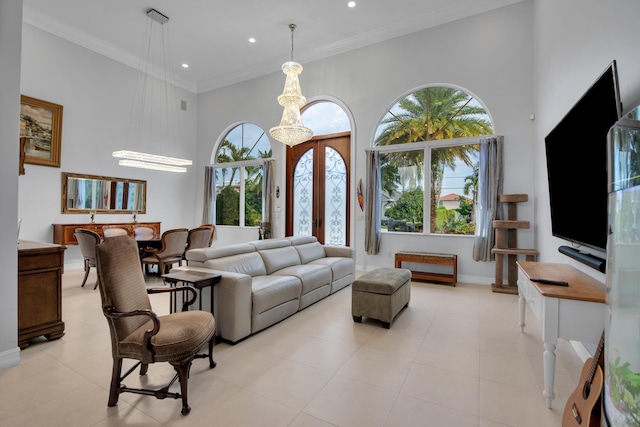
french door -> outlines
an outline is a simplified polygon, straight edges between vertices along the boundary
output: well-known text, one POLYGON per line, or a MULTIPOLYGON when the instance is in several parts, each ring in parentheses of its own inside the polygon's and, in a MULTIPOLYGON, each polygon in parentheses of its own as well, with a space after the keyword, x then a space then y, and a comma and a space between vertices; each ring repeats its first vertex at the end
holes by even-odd
POLYGON ((316 136, 309 141, 287 149, 287 169, 286 173, 287 191, 286 234, 298 236, 315 236, 320 243, 332 245, 349 245, 350 213, 349 209, 350 193, 350 132, 316 136))

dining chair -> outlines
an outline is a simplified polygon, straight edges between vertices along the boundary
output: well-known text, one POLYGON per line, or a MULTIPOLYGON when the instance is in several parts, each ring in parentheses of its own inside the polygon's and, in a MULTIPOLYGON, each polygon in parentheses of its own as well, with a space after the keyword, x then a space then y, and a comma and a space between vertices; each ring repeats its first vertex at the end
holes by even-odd
POLYGON ((216 230, 215 224, 202 224, 201 227, 211 227, 212 229, 211 235, 210 237, 209 246, 211 246, 212 242, 217 239, 216 230))
POLYGON ((125 226, 111 225, 106 225, 102 227, 102 229, 104 238, 108 238, 116 236, 124 235, 131 236, 129 228, 125 226))
POLYGON ((165 231, 161 237, 161 249, 142 249, 141 257, 141 261, 146 273, 149 273, 149 265, 158 265, 158 275, 166 273, 168 268, 170 269, 173 264, 177 262, 180 267, 182 264, 182 259, 186 246, 188 235, 188 228, 178 228, 165 231))
MULTIPOLYGON (((188 235, 186 246, 183 255, 183 259, 186 260, 186 252, 191 249, 204 248, 209 247, 211 244, 213 239, 214 229, 211 225, 203 225, 189 230, 188 235)), ((188 266, 188 259, 186 262, 188 266)))
POLYGON ((147 225, 139 224, 141 225, 135 225, 133 229, 134 235, 135 240, 151 240, 157 238, 156 231, 154 227, 147 225))
MULTIPOLYGON (((209 368, 214 368, 213 351, 215 336, 215 319, 210 312, 198 310, 187 311, 188 306, 196 301, 197 291, 191 286, 180 286, 172 288, 148 289, 140 266, 136 241, 132 237, 118 236, 106 240, 96 247, 96 262, 103 313, 108 322, 111 339, 113 364, 108 403, 109 408, 115 406, 121 393, 128 392, 161 398, 182 399, 182 415, 188 415, 191 409, 188 403, 188 381, 193 358, 209 357, 209 368), (140 375, 147 375, 148 365, 158 362, 169 362, 177 373, 165 388, 155 389, 127 387, 121 382, 140 365, 140 375), (161 292, 188 292, 189 298, 182 306, 183 311, 160 316, 153 311, 148 294, 161 292), (132 359, 138 361, 122 375, 123 359, 132 359), (178 379, 181 392, 169 392, 170 388, 178 379), (203 356, 197 353, 207 343, 209 354, 203 356)), ((140 380, 141 387, 154 381, 140 380)))
MULTIPOLYGON (((96 262, 95 247, 101 242, 101 238, 99 234, 90 230, 80 228, 76 228, 74 233, 84 259, 84 269, 85 273, 81 287, 84 287, 90 272, 90 267, 96 267, 96 262)), ((98 286, 97 280, 94 289, 98 286)))

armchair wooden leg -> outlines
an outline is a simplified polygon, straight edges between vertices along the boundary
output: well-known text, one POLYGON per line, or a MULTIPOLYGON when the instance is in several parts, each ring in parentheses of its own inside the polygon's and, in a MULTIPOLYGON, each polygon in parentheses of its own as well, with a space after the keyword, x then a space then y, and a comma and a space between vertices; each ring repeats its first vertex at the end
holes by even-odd
POLYGON ((188 415, 191 409, 188 403, 188 381, 189 373, 193 358, 187 362, 180 364, 172 364, 177 372, 178 373, 181 392, 180 392, 182 399, 182 409, 181 411, 182 415, 188 415))
POLYGON ((113 407, 117 404, 120 392, 120 378, 122 366, 122 358, 118 358, 114 357, 113 360, 112 378, 111 380, 109 397, 108 404, 109 407, 113 407))
POLYGON ((213 351, 214 343, 216 338, 215 333, 210 340, 209 343, 209 349, 208 347, 209 353, 208 352, 209 360, 209 365, 210 369, 214 368, 217 364, 213 359, 213 351))
POLYGON ((141 375, 146 375, 146 374, 148 370, 148 363, 141 363, 140 374, 141 375))
POLYGON ((84 286, 87 280, 90 271, 90 267, 85 261, 85 272, 83 280, 81 287, 85 287, 84 286))

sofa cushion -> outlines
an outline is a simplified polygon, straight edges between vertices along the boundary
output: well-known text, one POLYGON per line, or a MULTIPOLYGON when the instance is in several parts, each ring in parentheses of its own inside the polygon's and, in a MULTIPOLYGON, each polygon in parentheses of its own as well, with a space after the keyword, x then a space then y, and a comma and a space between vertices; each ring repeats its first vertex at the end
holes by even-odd
POLYGON ((289 236, 284 239, 291 242, 291 245, 298 245, 310 243, 317 242, 317 238, 314 236, 289 236))
POLYGON ((288 275, 298 277, 302 283, 301 294, 303 295, 318 288, 331 283, 331 269, 326 266, 306 264, 307 265, 297 265, 286 267, 275 272, 274 275, 288 275))
POLYGON ((315 243, 310 243, 299 245, 294 246, 299 255, 302 264, 306 264, 317 259, 325 257, 325 251, 322 245, 318 242, 313 242, 315 243))
POLYGON ((290 247, 286 247, 266 250, 258 252, 262 258, 266 269, 266 274, 271 274, 286 267, 301 264, 299 255, 295 248, 288 246, 290 247))
POLYGON ((219 258, 245 253, 255 252, 255 246, 245 243, 241 243, 239 244, 227 245, 219 247, 198 248, 187 251, 186 255, 186 259, 190 261, 204 262, 210 259, 219 258))
POLYGON ((263 240, 256 240, 247 243, 254 246, 257 251, 269 249, 273 249, 283 247, 291 246, 291 242, 286 239, 267 239, 263 240))
POLYGON ((326 258, 321 258, 311 261, 310 264, 315 265, 321 265, 330 267, 332 274, 332 283, 342 278, 351 274, 354 274, 355 270, 353 259, 349 258, 333 257, 324 257, 326 258))
POLYGON ((246 274, 252 276, 257 276, 267 274, 262 257, 256 252, 251 252, 249 253, 242 253, 237 255, 219 258, 210 259, 204 262, 204 266, 211 269, 227 271, 246 274))
POLYGON ((299 300, 301 289, 301 282, 297 277, 280 275, 262 275, 252 277, 252 298, 253 306, 252 310, 254 316, 292 300, 299 300))

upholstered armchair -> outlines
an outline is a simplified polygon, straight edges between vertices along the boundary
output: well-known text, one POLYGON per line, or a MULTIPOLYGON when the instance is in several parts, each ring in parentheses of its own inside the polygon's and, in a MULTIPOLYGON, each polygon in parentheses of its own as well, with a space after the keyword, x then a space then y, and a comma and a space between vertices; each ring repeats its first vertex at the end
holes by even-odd
MULTIPOLYGON (((96 262, 95 247, 100 243, 101 239, 100 235, 90 230, 79 228, 75 229, 75 236, 84 259, 84 269, 85 273, 81 287, 85 286, 91 267, 96 267, 96 262)), ((94 289, 98 286, 97 280, 94 289)))
POLYGON ((160 275, 166 273, 167 267, 171 267, 172 264, 177 263, 180 267, 182 264, 182 258, 185 251, 188 235, 188 229, 184 228, 179 228, 166 231, 161 236, 161 249, 142 249, 141 262, 148 274, 148 265, 158 265, 158 272, 160 275))
POLYGON ((159 399, 167 398, 182 399, 182 414, 187 415, 191 409, 188 404, 188 379, 192 361, 203 346, 208 343, 208 356, 210 368, 216 367, 212 357, 215 336, 215 322, 212 313, 198 310, 184 311, 196 298, 196 290, 190 286, 147 290, 143 273, 140 267, 137 244, 133 238, 126 236, 118 236, 107 239, 96 247, 96 261, 103 312, 109 324, 112 346, 113 365, 109 396, 108 406, 115 406, 121 393, 128 392, 153 396, 159 399), (121 382, 140 365, 140 375, 146 375, 149 363, 168 362, 174 367, 176 374, 172 381, 164 388, 157 390, 130 388, 121 382), (190 297, 183 306, 183 312, 160 316, 153 312, 148 295, 154 292, 184 292, 188 292, 190 297), (123 359, 131 359, 139 361, 122 376, 123 359), (169 388, 178 379, 180 384, 180 393, 169 392, 169 388))

